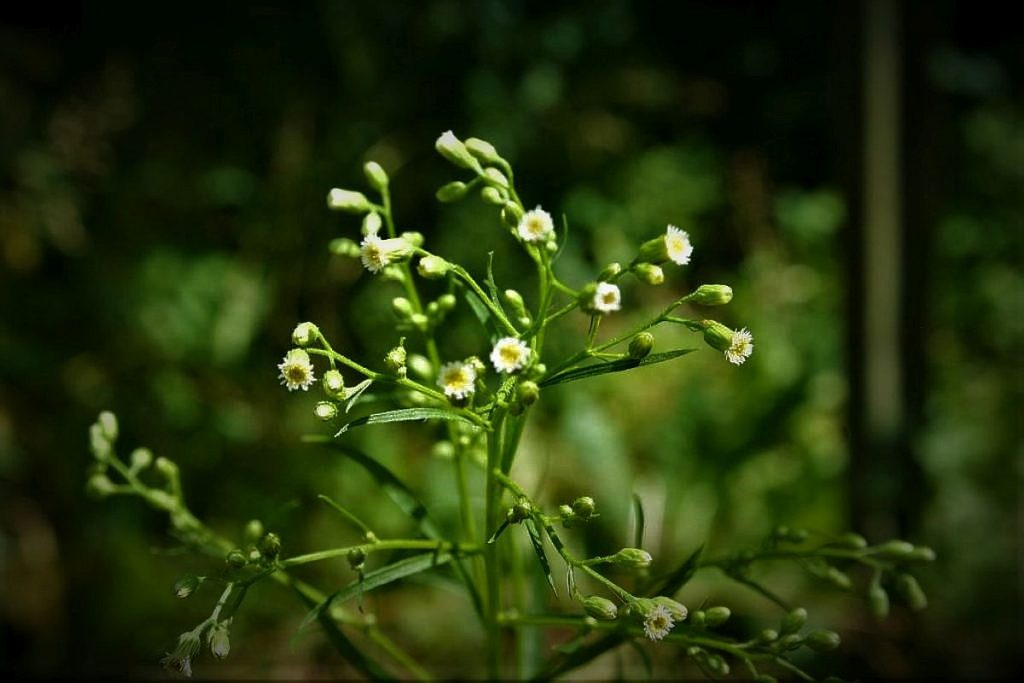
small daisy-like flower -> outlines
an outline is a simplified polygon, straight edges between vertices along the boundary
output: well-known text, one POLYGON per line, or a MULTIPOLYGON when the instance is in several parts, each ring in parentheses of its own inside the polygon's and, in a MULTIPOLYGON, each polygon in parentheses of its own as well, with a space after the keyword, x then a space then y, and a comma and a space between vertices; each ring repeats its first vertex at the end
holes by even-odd
POLYGON ((537 206, 536 208, 524 214, 518 224, 517 229, 518 234, 523 241, 528 242, 545 242, 554 230, 553 220, 550 214, 537 206))
POLYGON ((447 397, 461 400, 474 393, 477 374, 476 369, 470 364, 456 361, 442 365, 437 383, 447 397))
POLYGON ((497 372, 510 374, 521 370, 529 360, 531 350, 526 343, 519 339, 512 337, 506 337, 499 340, 494 346, 489 358, 497 372))
POLYGON ((308 354, 300 349, 292 349, 287 353, 282 362, 278 365, 280 381, 290 392, 299 389, 306 391, 315 382, 314 369, 308 354))
POLYGON ((646 614, 643 624, 645 633, 648 638, 653 641, 660 640, 666 636, 671 630, 675 624, 671 613, 667 607, 659 604, 653 608, 646 614))
POLYGON ((607 313, 620 310, 621 306, 621 294, 618 286, 607 282, 599 282, 596 287, 592 301, 592 308, 596 311, 602 313, 607 313))
POLYGON ((745 328, 733 332, 729 347, 723 351, 729 362, 737 366, 743 364, 748 357, 752 354, 753 348, 753 341, 752 334, 745 328))
POLYGON ((364 238, 360 246, 360 258, 364 267, 372 273, 378 273, 388 265, 406 260, 413 252, 412 246, 403 238, 382 239, 375 233, 369 233, 364 238))
POLYGON ((688 233, 675 226, 670 224, 667 228, 664 238, 665 248, 668 259, 679 265, 685 265, 689 263, 693 250, 688 233))

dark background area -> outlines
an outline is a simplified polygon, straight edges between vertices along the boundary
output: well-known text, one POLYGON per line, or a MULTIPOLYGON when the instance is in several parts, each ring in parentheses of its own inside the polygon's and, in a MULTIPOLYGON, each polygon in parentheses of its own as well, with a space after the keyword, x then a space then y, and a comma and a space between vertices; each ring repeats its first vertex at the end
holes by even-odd
MULTIPOLYGON (((324 491, 398 529, 360 473, 299 442, 300 435, 325 429, 310 416, 314 396, 287 396, 274 375, 296 321, 311 319, 354 358, 377 358, 394 343, 387 303, 398 292, 363 275, 357 263, 327 253, 330 238, 358 235, 357 221, 325 210, 329 187, 365 189, 360 167, 372 158, 389 170, 401 227, 423 231, 431 248, 479 273, 491 248, 500 286, 515 286, 526 266, 478 200, 442 210, 432 197, 454 175, 432 148, 442 130, 489 139, 512 161, 523 200, 566 215, 572 227, 561 273, 576 285, 671 222, 688 228, 696 246, 693 264, 660 288, 624 292, 652 308, 700 282, 729 282, 737 294, 722 320, 753 329, 758 350, 747 365, 733 369, 710 351, 692 355, 660 372, 597 380, 585 391, 551 390, 525 443, 523 479, 542 482, 552 503, 592 494, 607 513, 586 543, 603 549, 625 537, 632 490, 645 497, 656 557, 682 558, 703 541, 720 551, 755 542, 779 522, 827 532, 857 529, 874 541, 900 536, 935 548, 940 559, 921 575, 930 609, 876 624, 859 601, 789 577, 781 589, 843 635, 844 647, 818 668, 847 677, 992 678, 1021 673, 1022 346, 1024 336, 1024 115, 1021 26, 997 3, 712 3, 555 3, 430 1, 414 3, 87 3, 0 10, 0 669, 32 675, 159 675, 157 660, 209 605, 173 600, 168 589, 183 571, 203 571, 208 561, 177 552, 161 518, 134 500, 91 501, 84 493, 88 426, 104 408, 120 416, 125 451, 142 443, 180 463, 190 506, 214 527, 236 537, 250 517, 278 530, 293 554, 344 543, 346 531, 314 498, 324 491)), ((201 675, 305 678, 347 671, 316 634, 292 640, 303 611, 287 594, 260 585, 233 629, 233 655, 226 663, 202 662, 201 675)), ((433 625, 448 595, 414 584, 380 598, 381 623, 427 661, 450 662, 479 636, 472 623, 433 625)), ((445 466, 430 458, 430 429, 380 427, 351 437, 406 469, 444 516, 452 512, 445 466)), ((741 623, 755 627, 771 614, 769 604, 711 581, 686 598, 728 600, 741 623)), ((477 352, 480 342, 463 310, 445 342, 459 353, 477 352)), ((588 672, 603 677, 641 669, 607 657, 588 672)), ((329 587, 349 578, 340 564, 309 574, 329 587)), ((572 352, 569 333, 553 354, 572 352)))

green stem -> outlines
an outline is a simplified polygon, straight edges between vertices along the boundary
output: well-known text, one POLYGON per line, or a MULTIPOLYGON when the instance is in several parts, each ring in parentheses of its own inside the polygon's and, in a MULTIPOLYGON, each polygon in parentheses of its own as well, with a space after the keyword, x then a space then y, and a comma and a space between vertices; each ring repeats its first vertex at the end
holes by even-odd
POLYGON ((519 332, 515 326, 510 322, 503 312, 490 298, 466 270, 461 266, 453 265, 451 272, 461 279, 477 296, 488 309, 505 332, 513 336, 518 336, 519 332))
MULTIPOLYGON (((501 678, 501 633, 498 621, 498 615, 501 609, 499 556, 497 543, 487 543, 485 538, 484 552, 487 586, 487 666, 489 679, 495 680, 501 678)), ((500 505, 502 489, 496 476, 501 457, 501 439, 504 423, 504 412, 499 408, 492 417, 493 431, 487 435, 488 450, 487 457, 488 464, 487 469, 485 521, 484 535, 487 536, 500 525, 500 505)))
POLYGON ((450 550, 457 553, 467 555, 479 552, 479 547, 474 545, 466 545, 428 539, 395 539, 354 545, 340 548, 329 549, 292 557, 279 562, 282 567, 291 567, 343 556, 354 550, 360 550, 368 555, 374 552, 386 550, 450 550))

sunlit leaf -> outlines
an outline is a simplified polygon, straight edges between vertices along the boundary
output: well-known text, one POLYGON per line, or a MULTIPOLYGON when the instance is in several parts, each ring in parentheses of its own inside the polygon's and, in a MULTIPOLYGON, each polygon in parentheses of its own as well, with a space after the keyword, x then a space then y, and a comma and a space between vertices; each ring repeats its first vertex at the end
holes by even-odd
POLYGON ((542 387, 549 386, 610 373, 620 372, 636 368, 664 362, 671 360, 694 351, 696 349, 678 349, 661 353, 651 354, 642 359, 626 358, 567 370, 546 378, 538 384, 542 387))

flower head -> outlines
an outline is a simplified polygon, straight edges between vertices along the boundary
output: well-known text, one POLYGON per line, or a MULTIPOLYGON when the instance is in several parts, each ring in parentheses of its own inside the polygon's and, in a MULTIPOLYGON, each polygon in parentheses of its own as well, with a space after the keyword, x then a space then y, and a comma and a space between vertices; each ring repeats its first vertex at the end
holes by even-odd
POLYGON ((513 373, 522 369, 528 361, 531 353, 529 346, 521 340, 513 337, 506 337, 499 340, 494 346, 490 355, 490 359, 496 371, 500 373, 513 373))
POLYGON ((365 236, 360 246, 360 256, 363 266, 372 273, 378 273, 388 265, 406 260, 412 255, 413 247, 403 238, 382 239, 375 233, 371 232, 365 236))
POLYGON ((733 332, 729 347, 723 351, 725 356, 733 365, 742 365, 748 357, 752 354, 753 348, 753 341, 751 333, 745 328, 733 332))
POLYGON ((621 306, 621 294, 618 286, 614 284, 606 282, 600 282, 596 286, 591 304, 593 310, 602 313, 607 313, 620 310, 621 306))
POLYGON ((478 373, 472 364, 456 361, 442 365, 437 383, 448 397, 461 400, 474 393, 475 389, 474 385, 478 373))
POLYGON ((520 220, 517 227, 517 232, 521 239, 526 242, 545 242, 554 230, 553 220, 550 214, 537 206, 536 208, 525 213, 520 220))
POLYGON ((644 617, 643 625, 646 636, 651 640, 660 640, 666 636, 671 630, 675 624, 670 610, 664 605, 658 604, 651 609, 644 617))
POLYGON ((308 354, 300 349, 292 349, 287 353, 282 362, 278 366, 281 382, 290 392, 301 388, 304 392, 315 382, 314 369, 308 354))
POLYGON ((689 263, 693 250, 688 233, 673 225, 668 225, 666 231, 664 238, 665 248, 668 259, 679 265, 685 265, 689 263))

